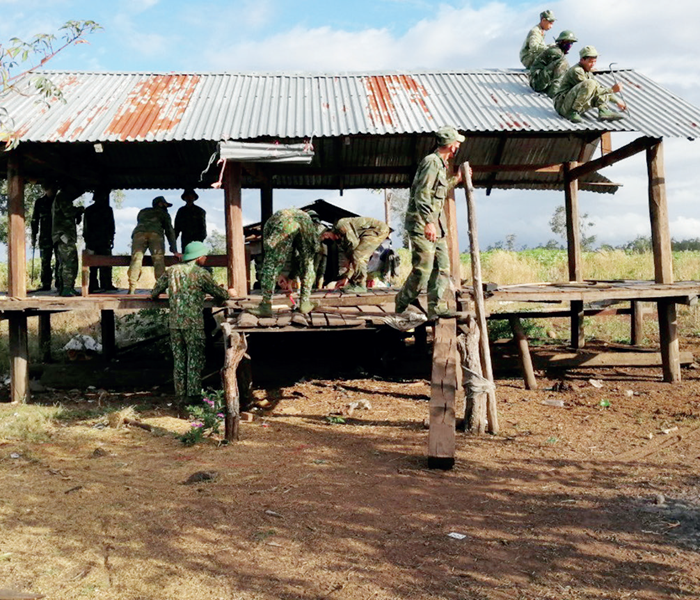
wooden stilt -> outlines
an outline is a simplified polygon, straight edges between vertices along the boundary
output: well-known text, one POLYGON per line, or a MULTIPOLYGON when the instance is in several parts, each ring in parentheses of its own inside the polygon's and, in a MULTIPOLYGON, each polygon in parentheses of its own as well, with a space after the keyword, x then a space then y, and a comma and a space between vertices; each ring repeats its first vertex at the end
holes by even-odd
POLYGON ((463 365, 471 372, 463 372, 463 378, 466 394, 464 421, 463 426, 471 432, 477 434, 484 434, 487 429, 487 394, 483 392, 475 392, 471 382, 476 378, 472 373, 482 377, 479 344, 479 331, 476 318, 470 314, 460 328, 464 335, 460 337, 458 345, 463 365))
MULTIPOLYGON (((578 205, 578 179, 571 177, 571 171, 577 167, 577 162, 569 162, 564 165, 565 195, 565 205, 567 240, 568 261, 569 281, 582 281, 583 277, 579 210, 578 205)), ((585 344, 585 335, 582 316, 583 302, 571 302, 571 344, 573 348, 582 348, 585 344)))
POLYGON ((52 362, 51 349, 51 313, 43 312, 38 315, 38 334, 40 353, 42 358, 42 362, 47 363, 52 362))
POLYGON ((24 403, 30 401, 30 395, 28 371, 28 350, 27 327, 27 318, 25 313, 17 311, 13 311, 9 316, 10 371, 11 383, 11 401, 15 403, 24 403))
MULTIPOLYGON (((476 315, 480 333, 480 346, 483 372, 486 379, 493 382, 493 373, 486 320, 482 282, 476 211, 476 206, 469 168, 469 164, 465 162, 460 167, 466 195, 472 270, 474 302, 476 315)), ((495 392, 490 392, 488 396, 487 410, 488 418, 488 432, 498 434, 498 419, 495 392)))
POLYGON ((643 317, 644 313, 642 307, 641 302, 632 300, 631 303, 631 332, 630 337, 631 341, 631 345, 638 346, 642 345, 644 337, 643 324, 643 317))
POLYGON ((663 381, 671 383, 677 383, 681 381, 680 357, 680 351, 677 327, 677 321, 676 306, 674 302, 666 300, 657 303, 662 363, 663 381))
POLYGON ((225 418, 225 440, 231 442, 239 439, 240 412, 240 398, 237 380, 237 369, 247 350, 247 342, 245 336, 234 330, 230 323, 224 322, 221 327, 224 334, 224 365, 222 369, 222 378, 227 410, 225 418))
POLYGON ((460 290, 462 277, 457 222, 454 190, 450 190, 444 206, 448 230, 446 237, 450 262, 450 275, 455 289, 460 290))
POLYGON ((456 319, 438 319, 435 328, 435 338, 433 348, 430 411, 430 423, 428 447, 428 467, 433 468, 450 469, 454 466, 455 446, 455 404, 457 384, 456 376, 458 357, 456 330, 456 319))
POLYGON ((571 301, 570 305, 571 315, 571 348, 580 349, 585 346, 584 310, 583 301, 571 301))
POLYGON ((101 321, 100 319, 103 355, 106 359, 111 360, 116 354, 116 333, 115 314, 114 310, 101 310, 101 321))
POLYGON ((523 377, 526 389, 531 390, 538 389, 531 357, 528 340, 521 323, 519 317, 510 317, 509 320, 513 335, 517 345, 521 367, 523 373, 523 377))
POLYGON ((233 290, 233 294, 237 296, 244 296, 248 294, 245 258, 245 249, 242 214, 241 195, 241 189, 242 171, 240 163, 228 163, 224 176, 225 207, 226 243, 228 262, 228 283, 229 291, 233 290))

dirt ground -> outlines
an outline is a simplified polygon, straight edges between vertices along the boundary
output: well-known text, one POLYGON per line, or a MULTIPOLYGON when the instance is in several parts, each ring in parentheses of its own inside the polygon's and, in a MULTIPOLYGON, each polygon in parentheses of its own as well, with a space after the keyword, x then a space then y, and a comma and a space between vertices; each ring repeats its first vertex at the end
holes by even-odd
MULTIPOLYGON (((498 381, 501 435, 477 437, 459 432, 456 467, 448 472, 428 470, 426 457, 429 386, 425 380, 391 382, 374 379, 304 381, 288 387, 255 392, 271 406, 255 422, 242 424, 242 441, 228 447, 210 443, 186 448, 172 434, 186 430, 189 422, 174 418, 166 396, 137 396, 138 404, 152 406, 139 415, 156 430, 100 427, 101 417, 79 411, 96 408, 95 395, 76 394, 68 403, 61 393, 39 395, 44 404, 60 400, 76 415, 53 426, 45 443, 0 442, 0 587, 45 594, 46 598, 308 600, 461 599, 659 599, 700 597, 700 369, 683 369, 684 383, 673 386, 660 382, 660 370, 616 369, 571 372, 564 380, 541 378, 539 391, 526 391, 519 379, 498 381), (357 411, 343 423, 330 423, 328 417, 360 398, 369 401, 371 409, 357 411), (190 475, 202 471, 219 473, 214 481, 184 485, 190 475)), ((105 401, 114 407, 137 403, 135 397, 115 394, 105 401)), ((700 357, 700 346, 689 340, 682 345, 700 357)), ((0 404, 0 417, 7 419, 15 408, 0 404)))

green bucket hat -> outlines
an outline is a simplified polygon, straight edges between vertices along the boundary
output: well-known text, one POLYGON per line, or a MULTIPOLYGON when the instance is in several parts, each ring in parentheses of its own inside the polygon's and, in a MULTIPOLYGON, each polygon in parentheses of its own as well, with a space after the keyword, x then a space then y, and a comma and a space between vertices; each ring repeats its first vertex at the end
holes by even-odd
POLYGON ((186 262, 194 260, 202 256, 206 256, 209 252, 209 248, 203 242, 197 241, 190 242, 185 248, 183 256, 181 261, 186 262))
POLYGON ((540 15, 540 20, 545 19, 548 21, 553 22, 556 20, 553 11, 549 10, 544 10, 540 15))
POLYGON ((598 52, 594 46, 589 45, 582 48, 579 53, 581 59, 592 57, 597 57, 599 56, 598 52))

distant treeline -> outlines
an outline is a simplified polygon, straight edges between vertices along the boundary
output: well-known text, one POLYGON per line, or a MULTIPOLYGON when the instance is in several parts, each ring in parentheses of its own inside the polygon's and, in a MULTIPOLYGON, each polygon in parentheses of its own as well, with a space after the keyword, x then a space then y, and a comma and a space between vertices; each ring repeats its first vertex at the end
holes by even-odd
MULTIPOLYGON (((596 248, 593 247, 589 244, 584 246, 584 250, 592 251, 599 250, 609 251, 614 250, 621 250, 631 253, 636 253, 640 254, 644 253, 651 252, 652 248, 651 236, 638 236, 631 241, 618 245, 602 244, 596 248)), ((527 245, 517 246, 515 242, 515 234, 507 235, 505 240, 499 241, 488 246, 486 250, 495 250, 522 251, 530 249, 527 245)), ((672 251, 700 251, 700 237, 681 240, 671 239, 672 251)), ((566 246, 558 240, 552 239, 545 244, 541 244, 531 249, 561 250, 566 249, 566 246)))

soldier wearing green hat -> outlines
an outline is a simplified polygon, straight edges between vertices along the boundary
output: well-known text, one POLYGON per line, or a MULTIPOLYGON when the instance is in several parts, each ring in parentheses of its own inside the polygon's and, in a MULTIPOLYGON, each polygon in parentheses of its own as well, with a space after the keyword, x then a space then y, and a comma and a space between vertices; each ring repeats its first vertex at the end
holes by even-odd
POLYGON ((529 73, 529 81, 532 89, 538 92, 547 94, 551 99, 555 96, 559 83, 570 67, 566 55, 577 39, 572 31, 564 30, 558 36, 554 45, 541 52, 532 64, 529 73))
POLYGON ((419 165, 411 186, 409 202, 405 218, 405 230, 410 238, 412 250, 412 270, 395 299, 396 313, 404 312, 417 298, 421 290, 427 287, 428 297, 428 317, 447 317, 453 314, 448 308, 447 302, 444 296, 449 287, 450 277, 450 265, 446 239, 447 227, 444 205, 449 191, 461 182, 461 173, 454 176, 448 176, 448 165, 451 158, 455 156, 465 138, 453 127, 447 126, 439 129, 436 133, 438 147, 433 153, 425 157, 419 165))
POLYGON ((188 402, 199 400, 201 392, 201 374, 205 360, 205 337, 203 313, 205 294, 210 294, 219 305, 228 299, 228 292, 216 284, 209 272, 201 267, 208 252, 207 246, 200 241, 191 242, 185 247, 181 262, 170 267, 164 274, 159 277, 151 293, 151 297, 155 299, 168 289, 169 295, 169 327, 174 366, 174 386, 181 409, 188 402))
POLYGON ((520 60, 524 67, 529 69, 539 54, 548 48, 545 42, 545 33, 551 29, 555 20, 554 13, 550 10, 545 10, 540 15, 540 22, 530 30, 520 50, 520 60))
POLYGON ((622 86, 619 82, 609 88, 602 85, 596 78, 593 72, 599 55, 596 49, 592 46, 586 46, 580 50, 580 60, 578 64, 568 70, 562 78, 554 98, 554 106, 559 114, 574 123, 582 123, 582 114, 593 107, 598 109, 598 121, 614 121, 624 118, 621 114, 608 109, 608 103, 612 102, 616 104, 620 110, 626 110, 626 105, 622 99, 615 95, 622 90, 622 86))

